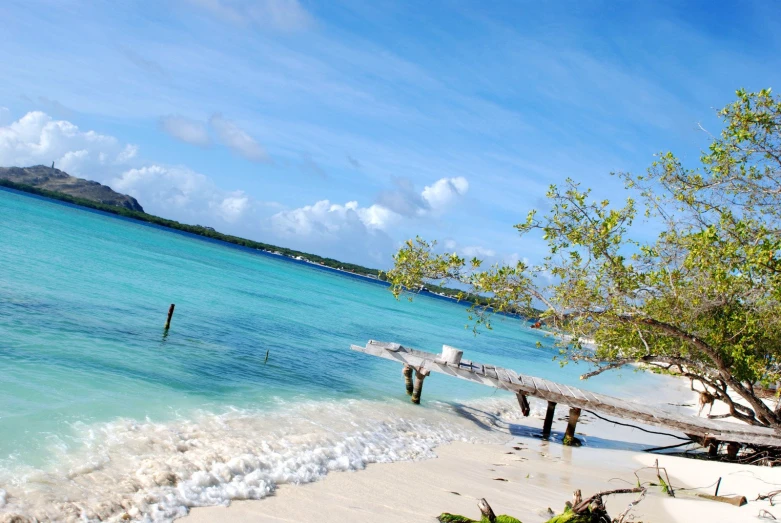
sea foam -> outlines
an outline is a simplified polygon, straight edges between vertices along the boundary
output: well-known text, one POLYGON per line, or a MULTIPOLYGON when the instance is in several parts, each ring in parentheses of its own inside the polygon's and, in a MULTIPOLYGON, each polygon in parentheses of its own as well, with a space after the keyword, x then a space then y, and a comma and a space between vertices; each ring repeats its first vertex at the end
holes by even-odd
POLYGON ((316 482, 332 471, 360 470, 372 463, 417 460, 435 457, 435 446, 454 441, 502 442, 507 437, 502 431, 490 430, 517 418, 517 407, 508 401, 491 399, 463 405, 454 405, 432 402, 424 409, 396 401, 368 401, 282 403, 272 413, 233 409, 218 413, 200 411, 183 418, 162 422, 121 419, 97 425, 73 424, 78 444, 52 445, 59 450, 47 466, 38 468, 16 467, 0 471, 0 515, 17 514, 43 521, 123 521, 166 522, 186 514, 191 507, 226 504, 233 500, 261 499, 272 493, 279 484, 316 482))

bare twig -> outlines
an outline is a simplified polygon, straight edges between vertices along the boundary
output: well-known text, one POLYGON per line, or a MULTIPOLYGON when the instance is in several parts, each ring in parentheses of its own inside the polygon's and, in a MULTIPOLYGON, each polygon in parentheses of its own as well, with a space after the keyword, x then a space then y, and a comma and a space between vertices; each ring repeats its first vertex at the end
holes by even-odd
POLYGON ((593 503, 597 503, 601 504, 602 497, 617 494, 638 493, 647 490, 643 487, 634 487, 636 488, 618 489, 599 492, 583 500, 572 507, 572 511, 576 514, 582 513, 593 503))
POLYGON ((643 500, 646 493, 646 489, 643 489, 639 497, 633 501, 629 504, 624 512, 620 514, 618 518, 614 520, 614 523, 624 523, 625 519, 633 508, 641 501, 643 500))
POLYGON ((781 490, 776 490, 770 492, 766 494, 760 495, 756 498, 756 501, 763 500, 768 500, 771 506, 775 505, 775 497, 781 495, 781 490))

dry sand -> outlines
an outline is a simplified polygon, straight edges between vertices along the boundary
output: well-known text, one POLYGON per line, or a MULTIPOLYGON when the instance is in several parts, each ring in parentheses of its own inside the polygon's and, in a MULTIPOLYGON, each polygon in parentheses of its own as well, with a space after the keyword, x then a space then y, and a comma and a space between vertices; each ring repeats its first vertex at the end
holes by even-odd
MULTIPOLYGON (((390 523, 434 522, 440 513, 449 512, 477 517, 476 500, 486 498, 498 514, 509 514, 526 523, 544 522, 549 518, 549 507, 558 513, 576 488, 586 496, 601 490, 631 487, 636 480, 633 472, 656 461, 668 471, 673 487, 678 490, 674 499, 653 487, 632 512, 635 521, 650 523, 702 521, 732 523, 746 521, 762 521, 757 516, 762 508, 781 518, 781 508, 771 507, 767 501, 754 501, 760 493, 781 489, 781 470, 644 453, 641 449, 677 443, 675 439, 615 425, 584 413, 578 428, 585 445, 577 449, 560 445, 561 433, 554 433, 554 441, 543 441, 532 435, 539 431, 542 420, 532 417, 518 423, 491 429, 507 433, 507 442, 503 445, 475 444, 460 442, 438 447, 436 460, 369 465, 364 471, 331 473, 324 481, 303 485, 282 485, 271 497, 257 501, 237 501, 226 507, 197 508, 183 519, 183 523, 232 522, 291 522, 304 523, 357 522, 390 523), (744 495, 750 502, 742 507, 695 498, 695 492, 714 494, 716 481, 721 477, 720 496, 744 495)), ((608 510, 614 518, 634 499, 634 494, 607 498, 608 510)), ((655 481, 655 472, 647 469, 639 473, 643 482, 655 481)), ((560 407, 555 428, 564 429, 561 419, 567 411, 560 407)))

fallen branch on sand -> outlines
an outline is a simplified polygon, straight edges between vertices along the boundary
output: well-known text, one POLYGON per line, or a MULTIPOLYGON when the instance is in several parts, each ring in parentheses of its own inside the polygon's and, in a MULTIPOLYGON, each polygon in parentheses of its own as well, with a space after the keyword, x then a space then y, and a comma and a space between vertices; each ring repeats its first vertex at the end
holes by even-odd
MULTIPOLYGON (((573 501, 566 503, 564 512, 550 519, 545 523, 623 523, 633 507, 642 500, 647 490, 643 486, 634 488, 620 489, 599 492, 583 500, 580 490, 575 491, 573 501), (617 519, 611 519, 606 510, 602 498, 611 495, 628 493, 641 493, 640 497, 633 501, 617 519)), ((445 513, 441 514, 438 519, 442 523, 521 523, 519 519, 506 515, 496 516, 490 506, 484 498, 477 503, 482 515, 481 520, 473 520, 464 516, 445 513)))
POLYGON ((771 506, 775 506, 775 498, 781 495, 781 490, 776 490, 770 492, 766 494, 760 494, 756 499, 757 501, 762 500, 768 500, 771 506))

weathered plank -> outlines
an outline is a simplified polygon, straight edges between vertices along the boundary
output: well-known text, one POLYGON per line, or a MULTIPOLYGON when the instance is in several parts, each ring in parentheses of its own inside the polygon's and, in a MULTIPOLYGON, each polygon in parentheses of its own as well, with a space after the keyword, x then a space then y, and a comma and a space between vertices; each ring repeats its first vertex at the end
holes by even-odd
POLYGON ((531 376, 518 373, 512 370, 462 359, 459 364, 448 363, 438 354, 417 350, 397 344, 371 340, 365 347, 351 345, 353 350, 395 361, 422 370, 441 373, 482 384, 534 396, 551 402, 589 410, 621 418, 640 421, 648 424, 669 428, 697 436, 712 438, 719 441, 776 446, 781 447, 781 434, 768 428, 745 425, 724 421, 685 415, 660 408, 640 404, 531 376))

